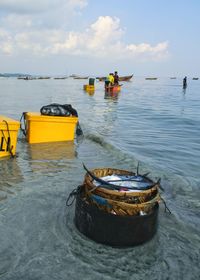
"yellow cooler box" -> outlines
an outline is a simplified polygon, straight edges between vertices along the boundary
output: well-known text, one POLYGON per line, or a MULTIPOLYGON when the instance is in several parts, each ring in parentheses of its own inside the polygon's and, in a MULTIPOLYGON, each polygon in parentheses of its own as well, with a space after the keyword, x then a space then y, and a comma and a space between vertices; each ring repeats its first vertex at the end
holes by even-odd
POLYGON ((14 156, 16 153, 16 149, 17 141, 18 131, 20 127, 20 122, 1 115, 0 116, 0 157, 11 156, 9 155, 14 156))
POLYGON ((94 91, 95 90, 95 86, 93 85, 84 85, 83 88, 84 90, 89 91, 94 91))
POLYGON ((73 116, 66 117, 41 115, 40 113, 29 112, 25 114, 26 128, 26 137, 28 142, 31 143, 53 142, 64 141, 73 141, 75 136, 75 131, 76 125, 78 121, 78 118, 73 116))

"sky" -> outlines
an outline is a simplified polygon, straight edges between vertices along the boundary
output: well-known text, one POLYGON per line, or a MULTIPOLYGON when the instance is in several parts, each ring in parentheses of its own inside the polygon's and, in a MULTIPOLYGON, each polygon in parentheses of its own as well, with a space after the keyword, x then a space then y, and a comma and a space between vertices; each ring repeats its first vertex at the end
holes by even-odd
POLYGON ((119 75, 151 76, 162 77, 183 76, 200 77, 200 38, 199 34, 200 20, 200 0, 96 0, 0 0, 0 73, 22 73, 50 75, 66 75, 75 74, 83 75, 106 76, 109 72, 118 71, 119 75))

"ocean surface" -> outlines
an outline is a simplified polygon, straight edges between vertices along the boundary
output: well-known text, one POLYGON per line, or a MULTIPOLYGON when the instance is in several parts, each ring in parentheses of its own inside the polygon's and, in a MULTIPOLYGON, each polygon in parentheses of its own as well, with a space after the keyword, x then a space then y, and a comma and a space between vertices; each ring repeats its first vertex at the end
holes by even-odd
POLYGON ((130 279, 143 280, 150 279, 195 280, 200 278, 200 179, 200 82, 188 78, 188 86, 186 90, 182 90, 182 79, 159 78, 153 81, 147 80, 143 77, 135 77, 129 82, 124 82, 120 94, 105 95, 102 82, 96 82, 95 94, 89 94, 82 89, 87 80, 75 80, 71 78, 64 80, 34 80, 26 81, 13 78, 0 78, 0 114, 19 121, 23 112, 38 112, 42 106, 52 103, 70 104, 78 111, 80 124, 85 136, 72 143, 27 144, 22 132, 18 133, 17 158, 1 158, 0 164, 0 280, 71 280, 86 279, 93 280, 130 279), (161 185, 165 190, 161 194, 172 214, 165 212, 164 205, 160 204, 158 231, 152 240, 142 245, 123 249, 119 249, 98 244, 79 233, 74 224, 74 205, 66 208, 66 200, 71 191, 83 182, 84 171, 82 162, 90 169, 104 167, 110 167, 135 171, 139 161, 140 173, 150 172, 150 177, 155 180, 161 177, 161 185))

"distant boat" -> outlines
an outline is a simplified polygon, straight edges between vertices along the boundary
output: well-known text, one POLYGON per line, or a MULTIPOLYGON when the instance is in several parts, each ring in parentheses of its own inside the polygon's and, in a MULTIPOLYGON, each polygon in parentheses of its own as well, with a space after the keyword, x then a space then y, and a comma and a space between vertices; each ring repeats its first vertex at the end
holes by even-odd
POLYGON ((88 79, 90 77, 88 76, 76 76, 72 78, 76 79, 88 79))
POLYGON ((26 80, 30 80, 34 79, 30 76, 20 76, 18 77, 17 78, 17 79, 26 80))
POLYGON ((157 80, 157 77, 146 77, 148 78, 144 78, 147 80, 157 80))
POLYGON ((43 76, 45 77, 41 76, 41 77, 36 78, 40 80, 43 79, 51 79, 51 77, 45 76, 47 77, 43 76))
POLYGON ((170 77, 170 79, 176 79, 176 77, 170 77))
POLYGON ((133 74, 129 76, 121 76, 119 77, 119 81, 129 81, 133 76, 133 74))
POLYGON ((53 78, 58 80, 59 79, 67 79, 69 77, 55 77, 53 78))
MULTIPOLYGON (((133 77, 133 73, 132 75, 126 76, 121 76, 119 77, 119 81, 128 81, 133 77)), ((99 77, 95 78, 98 79, 100 81, 105 81, 106 79, 106 77, 99 77)))
POLYGON ((194 77, 193 80, 198 80, 200 78, 194 77))

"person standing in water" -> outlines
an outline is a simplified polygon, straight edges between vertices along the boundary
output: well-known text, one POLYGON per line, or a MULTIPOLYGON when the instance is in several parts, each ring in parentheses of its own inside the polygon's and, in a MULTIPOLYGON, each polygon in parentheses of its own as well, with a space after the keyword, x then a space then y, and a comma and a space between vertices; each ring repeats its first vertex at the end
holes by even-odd
POLYGON ((187 77, 185 76, 183 80, 183 88, 185 89, 187 86, 187 77))
POLYGON ((105 88, 112 86, 113 86, 114 82, 114 78, 113 73, 111 73, 107 76, 109 77, 106 77, 105 84, 105 88))
POLYGON ((116 70, 114 73, 114 84, 117 85, 119 84, 119 78, 118 73, 116 70))

